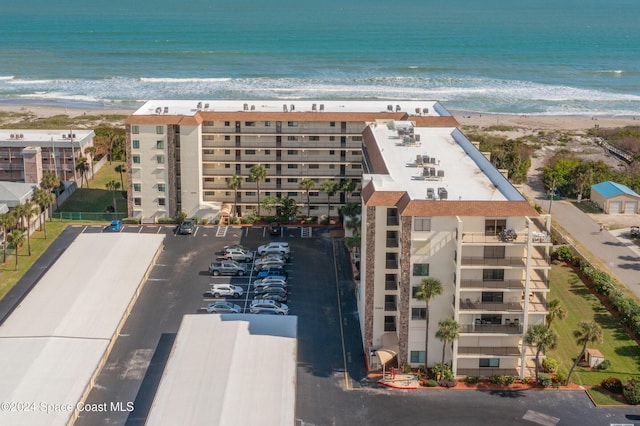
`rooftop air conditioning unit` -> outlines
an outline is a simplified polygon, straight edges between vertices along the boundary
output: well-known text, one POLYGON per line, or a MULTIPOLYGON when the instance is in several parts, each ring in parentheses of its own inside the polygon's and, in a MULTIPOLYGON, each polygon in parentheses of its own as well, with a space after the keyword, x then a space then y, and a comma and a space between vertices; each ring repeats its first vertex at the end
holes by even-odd
POLYGON ((313 112, 317 111, 317 106, 314 102, 314 104, 312 104, 312 111, 315 111, 313 112))
POLYGON ((401 109, 400 105, 396 105, 396 112, 402 111, 401 110, 401 109))
POLYGON ((286 112, 288 111, 287 105, 285 104, 283 104, 283 111, 286 112))
MULTIPOLYGON (((67 139, 67 135, 65 134, 63 134, 62 137, 62 139, 67 139)), ((11 135, 12 137, 13 139, 13 135, 11 135)))
POLYGON ((320 110, 321 112, 324 111, 324 104, 320 104, 320 110))
POLYGON ((415 137, 416 142, 419 142, 420 140, 420 134, 416 134, 415 137))
POLYGON ((157 107, 155 110, 156 115, 157 114, 160 114, 162 112, 162 108, 161 107, 157 107))
POLYGON ((392 112, 393 110, 393 105, 387 105, 387 110, 392 112))
POLYGON ((416 114, 420 114, 420 108, 415 108, 415 112, 416 114))
POLYGON ((443 177, 445 176, 445 171, 443 170, 438 170, 437 172, 437 176, 442 178, 443 177))
POLYGON ((428 114, 429 112, 429 108, 423 108, 422 111, 424 114, 428 114))
POLYGON ((435 193, 433 188, 427 188, 427 199, 435 199, 435 193))
POLYGON ((202 102, 198 102, 197 104, 197 108, 198 110, 202 109, 202 102))
POLYGON ((255 105, 251 105, 250 109, 251 111, 255 111, 256 108, 255 105))
POLYGON ((165 106, 164 109, 164 114, 168 114, 169 112, 169 107, 165 106))
POLYGON ((295 106, 296 105, 292 104, 290 106, 290 111, 294 111, 295 110, 295 106))
POLYGON ((14 139, 15 138, 15 134, 10 134, 10 139, 14 139))
POLYGON ((205 109, 209 109, 209 103, 205 103, 204 106, 205 109))

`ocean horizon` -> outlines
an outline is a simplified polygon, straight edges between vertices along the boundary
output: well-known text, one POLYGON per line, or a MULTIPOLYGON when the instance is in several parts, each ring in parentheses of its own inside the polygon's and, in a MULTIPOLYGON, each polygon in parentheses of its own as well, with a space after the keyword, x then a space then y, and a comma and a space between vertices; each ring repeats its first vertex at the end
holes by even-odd
POLYGON ((587 115, 640 116, 640 2, 633 0, 573 0, 525 2, 454 0, 445 4, 426 0, 409 0, 395 6, 383 0, 327 0, 323 2, 279 0, 240 0, 230 4, 196 0, 180 6, 166 0, 113 1, 95 6, 78 0, 62 0, 52 3, 41 0, 27 0, 0 8, 0 105, 39 105, 90 108, 135 108, 150 99, 331 99, 439 100, 448 110, 537 115, 587 115))

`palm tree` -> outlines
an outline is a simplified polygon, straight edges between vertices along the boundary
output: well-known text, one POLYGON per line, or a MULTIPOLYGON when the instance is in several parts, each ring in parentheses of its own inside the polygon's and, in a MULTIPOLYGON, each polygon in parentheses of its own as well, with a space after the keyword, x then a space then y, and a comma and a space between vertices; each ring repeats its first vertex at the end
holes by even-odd
POLYGON ((315 186, 315 182, 313 179, 309 178, 305 178, 301 180, 299 184, 299 188, 305 190, 306 194, 307 202, 307 216, 310 216, 310 190, 314 188, 315 186))
MULTIPOLYGON (((34 192, 33 200, 38 204, 43 211, 48 211, 50 207, 54 201, 54 197, 52 193, 42 188, 37 188, 34 192)), ((43 222, 42 216, 39 216, 40 220, 40 226, 44 233, 44 237, 46 240, 46 217, 43 222)))
POLYGON ((240 176, 234 174, 234 175, 228 178, 227 181, 227 187, 234 190, 234 205, 233 216, 237 216, 237 193, 239 188, 241 187, 242 179, 240 176))
POLYGON ((260 182, 265 180, 267 175, 267 171, 265 167, 261 165, 253 165, 250 170, 250 174, 249 175, 251 180, 255 182, 257 187, 258 216, 260 216, 260 182))
POLYGON ((536 324, 529 328, 524 339, 528 345, 532 345, 536 347, 535 366, 535 371, 536 383, 539 383, 539 357, 541 353, 553 349, 557 346, 558 336, 547 324, 536 324))
POLYGON ((27 226, 27 231, 28 251, 28 255, 31 256, 30 237, 30 221, 33 216, 40 214, 40 207, 32 201, 28 201, 25 205, 26 218, 27 226))
POLYGON ((120 174, 120 180, 121 188, 125 188, 123 180, 123 173, 127 172, 126 171, 126 165, 125 165, 122 164, 115 167, 115 171, 120 174))
POLYGON ((2 228, 3 240, 3 263, 7 262, 6 261, 7 236, 8 231, 16 225, 16 219, 14 215, 10 213, 6 213, 4 214, 0 214, 0 228, 2 228))
POLYGON ((89 187, 88 180, 86 176, 87 172, 88 172, 90 167, 85 157, 81 157, 76 160, 76 167, 75 165, 76 170, 80 175, 80 187, 81 189, 83 185, 83 181, 86 181, 87 187, 88 188, 89 187))
MULTIPOLYGON (((60 180, 56 174, 49 173, 43 175, 40 183, 40 187, 46 190, 51 193, 55 189, 57 189, 60 185, 60 180)), ((57 193, 55 199, 56 205, 57 209, 57 193)))
POLYGON ((546 317, 546 323, 550 326, 552 321, 556 318, 562 320, 566 318, 568 314, 566 310, 560 303, 559 299, 554 299, 548 302, 548 313, 546 317))
POLYGON ((357 182, 352 180, 353 179, 345 179, 340 186, 340 190, 344 192, 345 194, 345 203, 349 204, 349 196, 356 190, 357 186, 357 182))
POLYGON ((112 180, 108 182, 107 181, 106 188, 112 192, 112 196, 114 212, 115 213, 117 214, 117 208, 115 192, 116 191, 120 188, 120 183, 114 180, 112 180))
POLYGON ((338 183, 332 180, 324 180, 320 185, 320 189, 327 193, 328 201, 327 220, 330 221, 331 205, 331 198, 338 190, 338 183))
MULTIPOLYGON (((444 371, 445 353, 447 343, 451 343, 458 339, 460 334, 460 326, 457 321, 452 318, 446 318, 438 323, 439 327, 435 335, 443 344, 442 356, 441 365, 441 371, 445 372, 444 371)), ((425 355, 425 367, 426 365, 426 353, 425 355)))
POLYGON ((429 330, 430 302, 432 298, 443 293, 443 288, 442 284, 438 279, 432 278, 423 278, 419 286, 415 296, 417 300, 426 302, 426 313, 425 317, 426 321, 425 346, 425 368, 427 364, 429 330))
POLYGON ((18 268, 18 251, 19 247, 24 243, 25 238, 23 232, 19 230, 14 230, 9 235, 7 239, 8 243, 14 247, 15 257, 15 270, 19 269, 18 268))
POLYGON ((26 204, 18 204, 12 209, 11 213, 15 216, 18 227, 22 230, 24 230, 24 217, 25 217, 27 213, 27 209, 25 205, 26 204))
POLYGON ((89 147, 85 148, 85 153, 89 155, 89 158, 88 163, 90 164, 90 168, 92 177, 92 181, 94 178, 94 160, 97 149, 94 145, 89 147))
POLYGON ((573 334, 578 344, 582 346, 580 354, 575 360, 567 376, 567 383, 569 383, 573 371, 585 354, 587 344, 592 343, 598 343, 602 342, 603 334, 601 327, 593 321, 589 322, 583 321, 578 322, 578 330, 575 330, 573 334))
POLYGON ((281 207, 281 213, 283 217, 287 218, 287 222, 291 218, 295 218, 298 214, 298 206, 295 200, 287 196, 287 197, 281 199, 280 203, 281 207))

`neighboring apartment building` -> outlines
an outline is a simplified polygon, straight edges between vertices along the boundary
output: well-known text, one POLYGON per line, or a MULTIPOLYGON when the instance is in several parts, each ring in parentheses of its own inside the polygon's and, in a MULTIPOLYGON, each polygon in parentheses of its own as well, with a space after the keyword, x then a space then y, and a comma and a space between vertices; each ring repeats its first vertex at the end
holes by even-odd
POLYGON ((413 366, 426 365, 430 367, 441 360, 443 345, 435 336, 439 320, 453 317, 461 326, 460 338, 446 347, 446 362, 452 362, 453 372, 459 376, 513 375, 521 377, 533 375, 535 352, 523 342, 528 327, 545 321, 549 286, 550 216, 540 215, 476 147, 455 127, 434 127, 431 119, 415 117, 405 121, 379 120, 364 130, 364 141, 361 277, 357 293, 358 307, 365 353, 370 354, 370 365, 374 368, 396 356, 400 366, 407 362, 413 366), (430 301, 429 347, 425 359, 426 303, 415 298, 416 289, 425 276, 441 280, 445 292, 430 301))
POLYGON ((337 216, 340 205, 359 199, 360 185, 352 195, 339 191, 331 197, 331 211, 327 213, 328 197, 319 188, 323 180, 333 180, 340 183, 347 179, 359 182, 362 175, 362 132, 368 124, 378 119, 403 120, 414 116, 455 121, 439 104, 432 101, 270 101, 149 101, 126 120, 127 154, 129 174, 128 193, 129 215, 150 222, 183 211, 188 215, 213 220, 236 204, 238 216, 250 214, 266 196, 289 197, 296 200, 301 214, 306 214, 307 192, 299 187, 303 178, 313 178, 315 186, 310 192, 310 215, 319 217, 328 214, 337 216), (259 197, 256 183, 249 180, 250 168, 259 163, 268 171, 265 181, 261 182, 259 197), (242 182, 234 201, 234 191, 228 187, 227 179, 234 175, 241 176, 242 182))
POLYGON ((93 145, 95 134, 93 130, 28 130, 0 129, 0 181, 35 183, 39 184, 43 174, 54 173, 63 181, 75 180, 75 160, 81 157, 85 157, 91 160, 91 155, 85 150, 93 145))

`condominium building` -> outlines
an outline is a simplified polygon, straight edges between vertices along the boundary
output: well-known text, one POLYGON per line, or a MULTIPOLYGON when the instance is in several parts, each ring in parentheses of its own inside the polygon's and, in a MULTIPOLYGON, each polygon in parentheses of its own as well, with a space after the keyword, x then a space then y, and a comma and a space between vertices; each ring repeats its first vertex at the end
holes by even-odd
POLYGON ((257 210, 259 202, 269 196, 295 199, 301 214, 307 214, 307 192, 299 186, 303 179, 310 178, 315 182, 308 195, 310 215, 319 217, 324 215, 337 216, 338 208, 348 202, 358 202, 362 169, 362 130, 376 120, 405 120, 411 117, 429 117, 435 120, 456 121, 435 101, 394 102, 382 101, 199 101, 154 101, 146 103, 126 120, 129 177, 128 200, 129 215, 152 223, 160 218, 174 216, 177 211, 184 211, 188 215, 212 220, 236 206, 236 215, 243 216, 257 210), (319 189, 324 180, 333 180, 340 184, 348 179, 358 182, 357 189, 352 193, 337 192, 330 197, 319 189), (264 181, 257 183, 250 180, 249 173, 254 164, 263 166, 267 173, 264 181), (240 187, 236 190, 229 188, 228 179, 235 175, 242 179, 240 187))
POLYGON ((521 377, 533 375, 535 352, 525 344, 526 328, 545 321, 549 286, 550 216, 539 214, 458 128, 449 126, 433 127, 425 117, 413 117, 406 120, 378 120, 363 131, 362 226, 361 281, 356 292, 364 347, 372 369, 396 357, 399 365, 432 366, 442 360, 443 343, 436 336, 438 322, 446 318, 454 318, 461 326, 460 338, 446 344, 446 363, 451 362, 454 373, 459 376, 513 375, 521 377), (429 313, 426 303, 416 298, 417 289, 425 277, 440 280, 444 291, 430 301, 429 313), (429 315, 428 346, 426 350, 426 315, 429 315))
POLYGON ((75 169, 76 159, 83 157, 91 159, 91 154, 85 150, 93 145, 95 134, 93 130, 28 130, 0 129, 0 181, 6 181, 30 183, 40 183, 43 174, 50 173, 56 174, 63 181, 75 180, 75 169))

